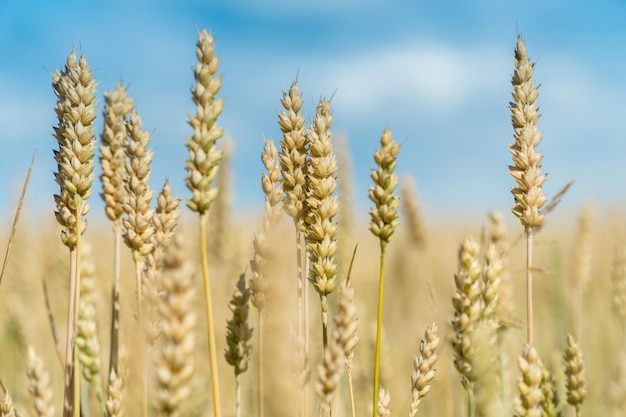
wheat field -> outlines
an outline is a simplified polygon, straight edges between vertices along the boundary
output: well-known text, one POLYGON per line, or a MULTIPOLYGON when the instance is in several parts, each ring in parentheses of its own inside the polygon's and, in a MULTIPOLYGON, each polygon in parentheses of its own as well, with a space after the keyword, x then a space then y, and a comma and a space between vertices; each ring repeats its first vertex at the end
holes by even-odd
POLYGON ((225 104, 219 93, 222 83, 237 82, 220 76, 219 48, 208 31, 199 30, 191 98, 197 111, 189 116, 189 137, 179 139, 190 155, 180 166, 186 168, 188 195, 173 196, 169 182, 152 189, 150 131, 136 111, 131 90, 121 82, 96 105, 96 81, 85 57, 73 51, 52 78, 58 124, 54 126, 57 194, 51 197, 56 209, 40 222, 31 207, 18 208, 17 228, 2 231, 8 254, 0 283, 0 416, 274 416, 581 416, 626 416, 626 251, 621 208, 581 206, 575 216, 562 214, 569 183, 557 195, 544 195, 538 89, 522 37, 512 44, 512 140, 502 140, 512 157, 502 175, 510 178, 511 213, 492 212, 468 222, 425 218, 415 184, 428 179, 398 178, 396 160, 407 157, 389 128, 371 134, 380 138, 380 148, 371 149, 373 170, 356 174, 371 177, 368 208, 356 207, 346 143, 333 135, 332 100, 321 99, 313 115, 302 114, 302 94, 295 80, 275 106, 282 137, 263 141, 261 188, 265 196, 254 218, 235 218, 228 198, 232 184, 228 163, 231 153, 219 117, 225 104), (90 222, 89 202, 103 199, 107 221, 90 222), (97 163, 103 175, 93 174, 97 163))

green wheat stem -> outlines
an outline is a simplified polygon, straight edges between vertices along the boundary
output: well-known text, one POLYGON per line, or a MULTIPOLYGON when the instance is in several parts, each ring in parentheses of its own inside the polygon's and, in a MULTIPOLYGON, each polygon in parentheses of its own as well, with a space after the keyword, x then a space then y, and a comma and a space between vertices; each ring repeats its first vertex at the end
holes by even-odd
POLYGON ((384 283, 385 254, 386 250, 386 243, 381 239, 380 246, 380 259, 379 282, 378 307, 375 352, 374 377, 373 416, 377 417, 378 399, 378 388, 380 384, 380 358, 382 325, 383 307, 384 283))
POLYGON ((212 391, 214 411, 214 417, 221 417, 220 401, 219 396, 219 384, 217 364, 216 348, 214 324, 214 319, 212 309, 210 281, 209 278, 206 229, 208 217, 208 212, 203 212, 200 216, 200 234, 201 256, 204 287, 205 302, 208 331, 208 335, 212 391))

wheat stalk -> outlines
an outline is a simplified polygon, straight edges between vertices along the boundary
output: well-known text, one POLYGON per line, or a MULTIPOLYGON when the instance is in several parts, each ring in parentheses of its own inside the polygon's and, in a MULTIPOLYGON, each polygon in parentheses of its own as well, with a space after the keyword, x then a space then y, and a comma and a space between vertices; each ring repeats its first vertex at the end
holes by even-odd
POLYGON ((215 417, 221 417, 221 410, 219 394, 219 383, 213 312, 212 307, 211 290, 208 267, 206 230, 208 217, 208 211, 212 202, 218 197, 218 188, 213 186, 219 167, 219 162, 222 158, 222 152, 216 148, 216 143, 223 135, 223 128, 217 126, 217 120, 223 109, 223 100, 215 97, 221 87, 221 76, 216 76, 219 66, 219 59, 215 54, 215 46, 213 37, 204 28, 198 35, 196 47, 196 55, 198 62, 194 69, 196 84, 192 89, 192 99, 197 108, 195 115, 189 115, 189 123, 194 131, 194 135, 186 140, 189 153, 189 159, 185 161, 188 175, 185 179, 186 184, 193 196, 187 200, 187 206, 193 211, 199 213, 200 245, 203 277, 212 387, 213 406, 215 417))
POLYGON ((532 282, 532 245, 533 231, 544 223, 544 215, 542 208, 546 202, 547 198, 541 191, 546 178, 540 171, 543 155, 535 149, 539 144, 542 138, 542 133, 536 128, 539 115, 536 99, 538 94, 538 89, 531 78, 533 73, 534 66, 528 58, 525 45, 522 38, 518 35, 515 53, 515 70, 512 78, 513 94, 513 100, 510 104, 511 118, 514 130, 515 143, 510 145, 510 151, 513 156, 513 166, 509 166, 509 171, 515 180, 517 186, 511 190, 515 201, 512 212, 520 221, 524 228, 526 237, 527 259, 526 265, 527 297, 527 342, 532 345, 534 341, 532 282))
POLYGON ((390 130, 386 129, 381 136, 380 142, 381 147, 375 151, 374 158, 377 168, 370 171, 374 186, 369 189, 368 194, 374 205, 370 210, 370 231, 379 238, 380 246, 380 258, 378 304, 376 342, 375 348, 373 408, 375 414, 379 402, 378 393, 380 374, 380 353, 384 289, 384 265, 386 248, 393 235, 398 224, 398 209, 400 198, 393 194, 398 183, 398 178, 395 172, 396 162, 400 147, 393 138, 390 130))
POLYGON ((65 365, 64 417, 79 417, 80 391, 80 365, 76 362, 77 354, 74 339, 80 301, 80 239, 86 228, 86 223, 82 218, 87 212, 89 208, 86 201, 91 194, 91 187, 94 177, 94 159, 95 143, 93 131, 93 123, 96 117, 95 110, 96 105, 95 98, 96 84, 84 55, 77 59, 73 49, 68 58, 63 72, 58 70, 53 76, 53 87, 57 100, 56 112, 59 124, 54 128, 54 135, 60 147, 53 152, 58 169, 55 175, 55 179, 61 190, 54 198, 57 208, 55 214, 58 223, 62 226, 61 240, 70 249, 70 283, 65 365))

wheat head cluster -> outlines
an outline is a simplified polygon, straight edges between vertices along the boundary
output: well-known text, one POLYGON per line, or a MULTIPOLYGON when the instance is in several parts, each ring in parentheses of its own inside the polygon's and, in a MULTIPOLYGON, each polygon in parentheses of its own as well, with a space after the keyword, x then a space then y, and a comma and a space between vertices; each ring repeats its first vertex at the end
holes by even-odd
POLYGON ((350 154, 345 139, 333 135, 332 101, 321 97, 312 115, 305 116, 303 94, 295 80, 276 104, 281 139, 259 138, 263 214, 256 222, 233 219, 229 201, 231 145, 223 138, 220 62, 212 35, 205 29, 198 32, 191 98, 196 112, 188 116, 187 158, 183 163, 187 196, 175 196, 167 179, 159 190, 151 189, 151 127, 144 127, 133 98, 122 82, 103 94, 103 109, 97 110, 96 80, 85 56, 71 52, 62 68, 51 75, 57 118, 54 128, 57 194, 53 196, 56 223, 33 230, 28 219, 17 225, 28 183, 27 177, 8 242, 0 283, 0 417, 178 416, 445 416, 626 416, 626 252, 616 215, 600 226, 590 205, 581 210, 580 223, 558 232, 543 230, 571 183, 551 197, 544 193, 538 89, 523 39, 519 35, 514 48, 509 109, 513 131, 510 145, 511 213, 492 212, 477 224, 460 228, 425 221, 413 179, 395 172, 402 148, 389 128, 382 130, 372 160, 368 232, 353 206, 350 154), (103 199, 107 225, 87 223, 92 199, 103 199))

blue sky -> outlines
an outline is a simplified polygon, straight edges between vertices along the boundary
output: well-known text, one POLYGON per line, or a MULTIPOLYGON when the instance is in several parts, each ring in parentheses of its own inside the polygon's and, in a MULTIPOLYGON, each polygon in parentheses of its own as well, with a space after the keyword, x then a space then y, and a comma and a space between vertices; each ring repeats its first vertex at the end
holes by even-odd
MULTIPOLYGON (((542 85, 538 102, 543 115, 538 125, 543 132, 544 171, 549 174, 545 189, 551 195, 570 180, 577 181, 563 203, 563 210, 578 210, 586 200, 605 205, 623 202, 626 191, 626 144, 622 122, 626 117, 626 24, 626 4, 622 1, 505 1, 439 2, 363 0, 175 1, 40 1, 0 0, 0 140, 5 150, 0 162, 0 211, 11 210, 35 148, 39 149, 27 201, 30 210, 52 215, 55 191, 52 131, 55 101, 49 75, 62 66, 72 47, 84 52, 99 83, 99 116, 103 105, 102 93, 124 79, 143 119, 144 128, 153 132, 152 145, 155 152, 152 183, 157 189, 168 176, 177 195, 188 196, 184 183, 185 136, 190 134, 186 114, 194 111, 189 92, 195 60, 196 30, 206 27, 213 33, 221 63, 225 108, 220 122, 233 144, 234 206, 240 214, 263 209, 259 184, 263 136, 281 139, 276 117, 282 90, 287 90, 297 75, 305 103, 304 113, 310 118, 320 97, 332 97, 334 133, 349 138, 357 201, 365 212, 373 150, 377 147, 381 132, 388 126, 402 146, 397 172, 415 177, 421 202, 429 214, 464 216, 486 213, 489 209, 507 210, 512 201, 509 191, 514 182, 506 171, 510 160, 507 144, 513 140, 508 107, 516 33, 523 34, 531 60, 536 61, 535 80, 542 85)), ((91 203, 97 216, 101 216, 100 183, 96 181, 91 203)), ((99 136, 103 119, 98 117, 96 131, 99 136)))

